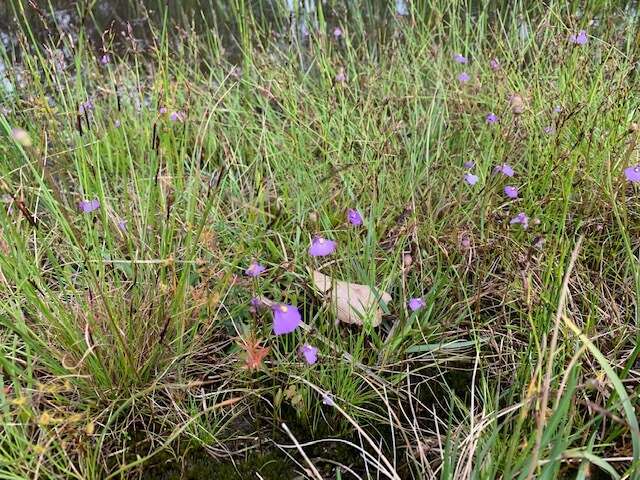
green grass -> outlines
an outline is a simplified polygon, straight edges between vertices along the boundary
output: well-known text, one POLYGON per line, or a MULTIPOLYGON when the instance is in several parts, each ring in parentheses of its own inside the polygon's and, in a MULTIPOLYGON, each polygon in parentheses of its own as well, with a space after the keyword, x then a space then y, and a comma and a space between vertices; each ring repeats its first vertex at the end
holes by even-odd
MULTIPOLYGON (((413 2, 411 17, 399 18, 375 2, 327 4, 316 12, 320 35, 291 37, 285 11, 266 11, 239 0, 224 9, 215 4, 202 16, 192 4, 168 16, 159 8, 127 39, 115 28, 103 38, 113 62, 100 66, 94 37, 82 30, 75 40, 60 34, 46 7, 39 13, 18 1, 7 7, 19 20, 19 48, 2 52, 14 93, 0 91, 0 102, 11 111, 0 116, 0 278, 0 478, 138 478, 171 461, 166 476, 174 475, 181 459, 213 459, 212 476, 238 461, 238 472, 253 468, 264 473, 310 468, 301 449, 325 478, 383 477, 388 478, 638 478, 638 330, 640 193, 622 172, 637 161, 637 17, 610 2, 593 2, 579 13, 562 2, 516 4, 508 8, 434 0, 413 2), (312 287, 310 270, 389 291, 392 296, 381 327, 336 325, 331 307, 312 287), (248 302, 257 295, 298 306, 306 326, 279 338, 272 334, 270 313, 253 313, 248 302), (245 369, 242 344, 253 335, 271 350, 258 372, 245 369), (338 241, 337 253, 321 260, 308 257, 308 245, 316 234, 338 241), (308 367, 296 352, 304 342, 319 347, 319 363, 308 367), (242 275, 254 258, 269 268, 258 280, 242 275), (359 208, 366 221, 359 229, 346 223, 347 208, 359 208), (462 180, 465 161, 474 161, 478 183, 471 187, 462 180), (24 147, 12 138, 12 127, 29 131, 33 145, 24 147), (574 46, 567 39, 583 27, 590 35, 588 45, 574 46), (499 163, 510 163, 517 173, 511 180, 492 172, 499 163), (78 201, 99 198, 100 209, 80 214, 78 201), (516 93, 524 97, 524 113, 513 113, 508 98, 516 93), (521 211, 531 219, 528 230, 508 222, 521 211), (501 191, 508 184, 519 187, 519 199, 509 201, 501 191), (411 314, 408 299, 422 296, 426 307, 411 314), (55 51, 72 51, 65 68, 58 68, 55 51), (334 407, 322 404, 323 391, 335 396, 334 407), (453 62, 454 52, 468 56, 468 66, 453 62), (455 78, 464 69, 472 79, 462 86, 455 78), (184 123, 169 120, 175 110, 187 114, 184 123), (339 42, 330 35, 335 24, 345 31, 339 42), (82 115, 78 107, 89 99, 95 108, 82 115), (41 42, 43 18, 52 36, 41 42), (488 68, 492 57, 501 60, 499 72, 488 68), (490 111, 500 118, 494 126, 484 120, 490 111), (347 75, 344 85, 334 79, 342 67, 347 75)), ((99 21, 89 9, 86 26, 99 21)))

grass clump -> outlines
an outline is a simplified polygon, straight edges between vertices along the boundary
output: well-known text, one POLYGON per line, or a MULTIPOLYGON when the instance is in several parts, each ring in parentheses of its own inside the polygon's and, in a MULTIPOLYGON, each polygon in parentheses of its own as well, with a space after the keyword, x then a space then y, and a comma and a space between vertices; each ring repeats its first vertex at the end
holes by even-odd
POLYGON ((544 478, 637 478, 640 440, 637 424, 637 300, 640 289, 638 265, 637 107, 635 12, 599 1, 578 12, 560 2, 515 5, 508 9, 433 0, 405 6, 331 2, 290 13, 237 1, 225 9, 185 3, 180 11, 130 6, 129 16, 145 21, 104 25, 92 5, 79 5, 70 28, 53 4, 37 7, 14 2, 5 7, 17 33, 2 51, 0 141, 0 409, 4 434, 0 440, 0 475, 4 478, 124 478, 198 471, 254 470, 274 479, 292 468, 314 478, 544 478), (392 295, 380 326, 337 325, 330 303, 312 285, 313 269, 342 280, 371 286, 392 295), (273 335, 272 312, 251 301, 261 297, 299 309, 303 324, 287 335, 273 335), (317 236, 338 242, 334 254, 310 257, 308 247, 317 236), (318 349, 318 362, 309 365, 298 352, 304 343, 318 349), (348 222, 348 209, 357 209, 364 220, 360 227, 348 222), (267 268, 257 277, 244 274, 253 261, 267 268))

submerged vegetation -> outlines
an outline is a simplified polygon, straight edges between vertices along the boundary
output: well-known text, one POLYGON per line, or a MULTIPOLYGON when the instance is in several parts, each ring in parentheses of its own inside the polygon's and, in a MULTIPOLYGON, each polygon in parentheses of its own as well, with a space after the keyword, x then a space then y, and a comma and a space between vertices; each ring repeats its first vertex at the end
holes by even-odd
POLYGON ((0 89, 0 477, 9 479, 196 478, 520 478, 639 478, 640 449, 638 422, 640 171, 638 156, 638 13, 632 5, 595 1, 578 11, 566 2, 517 2, 503 10, 485 2, 430 0, 406 2, 303 2, 287 11, 287 2, 178 2, 183 6, 130 2, 131 18, 101 24, 94 2, 80 2, 62 15, 54 3, 10 1, 0 8, 12 28, 3 38, 0 89))

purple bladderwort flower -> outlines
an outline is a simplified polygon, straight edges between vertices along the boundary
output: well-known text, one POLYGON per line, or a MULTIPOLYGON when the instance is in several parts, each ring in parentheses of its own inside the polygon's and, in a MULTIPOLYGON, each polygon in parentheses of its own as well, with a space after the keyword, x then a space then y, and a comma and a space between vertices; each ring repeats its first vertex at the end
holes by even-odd
POLYGON ((345 69, 342 67, 340 67, 335 77, 335 81, 339 83, 343 83, 346 82, 346 76, 345 69))
POLYGON ((499 165, 494 168, 494 173, 500 173, 508 177, 513 177, 515 172, 511 166, 505 163, 500 165, 499 165))
POLYGON ((487 124, 494 124, 498 122, 498 118, 496 114, 492 112, 488 114, 487 115, 485 118, 487 124))
POLYGON ((457 77, 458 81, 461 83, 465 83, 469 81, 470 79, 470 77, 468 73, 466 72, 461 72, 457 77))
POLYGON ((94 110, 94 105, 93 103, 90 99, 80 104, 79 111, 82 114, 87 113, 93 110, 94 110))
POLYGON ((115 120, 114 124, 115 128, 120 128, 121 126, 121 122, 118 118, 118 120, 115 120))
POLYGON ((472 186, 474 185, 478 182, 479 178, 479 177, 473 174, 469 173, 465 173, 463 177, 465 182, 468 184, 472 186))
POLYGON ((119 219, 117 223, 118 228, 123 232, 127 230, 127 221, 123 219, 119 219))
POLYGON ((490 60, 489 65, 490 67, 494 72, 500 70, 501 66, 498 59, 496 58, 494 58, 490 60))
POLYGON ((273 313, 273 332, 277 336, 293 332, 302 322, 300 313, 296 307, 292 305, 281 304, 277 304, 272 307, 273 313))
POLYGON ((168 111, 166 107, 162 106, 159 109, 159 114, 163 115, 167 113, 167 111, 168 111))
POLYGON ((250 301, 250 306, 251 304, 250 310, 257 313, 257 312, 265 310, 269 308, 269 306, 259 297, 253 297, 250 301))
POLYGON ((633 183, 637 183, 640 182, 640 164, 638 164, 638 165, 625 168, 624 173, 627 180, 633 183))
POLYGON ((266 269, 266 267, 262 266, 262 265, 255 261, 253 261, 250 265, 245 271, 245 275, 253 277, 257 277, 263 273, 266 269))
POLYGON ((457 63, 462 64, 466 64, 468 63, 468 59, 461 54, 459 53, 455 53, 453 56, 454 61, 457 63))
POLYGON ((460 244, 462 248, 466 250, 470 248, 471 246, 471 241, 470 237, 466 234, 463 234, 460 240, 460 244))
POLYGON ((573 34, 569 37, 569 41, 572 43, 579 45, 585 45, 588 41, 588 39, 587 34, 585 30, 580 30, 577 35, 573 34))
POLYGON ((511 225, 515 224, 519 224, 522 225, 523 229, 527 229, 529 224, 529 220, 527 216, 524 212, 521 212, 511 219, 510 222, 511 225))
POLYGON ((87 200, 83 200, 78 203, 78 207, 81 212, 84 213, 89 213, 94 211, 100 207, 100 203, 98 199, 96 198, 97 199, 87 200))
POLYGON ((475 167, 475 162, 473 161, 465 161, 463 164, 464 168, 469 169, 471 169, 475 167))
POLYGON ((307 364, 312 365, 317 362, 318 348, 315 347, 308 344, 303 344, 299 349, 299 354, 304 357, 307 364))
POLYGON ((183 122, 186 118, 186 116, 184 112, 180 111, 174 111, 176 112, 172 112, 170 116, 170 120, 173 122, 183 122))
POLYGON ((411 298, 408 303, 408 306, 411 311, 414 312, 421 309, 425 307, 425 305, 426 305, 424 301, 421 297, 416 297, 418 298, 411 298))
POLYGON ((264 305, 260 298, 256 297, 253 297, 250 301, 251 306, 256 307, 254 308, 259 308, 264 305))
POLYGON ((111 59, 109 54, 103 54, 100 58, 100 63, 103 65, 107 65, 109 64, 111 59))
POLYGON ((313 239, 311 244, 308 250, 309 255, 316 257, 321 257, 329 255, 335 252, 337 246, 336 242, 332 240, 328 240, 322 237, 317 236, 313 239))
POLYGON ((559 113, 563 110, 562 109, 560 105, 556 105, 553 110, 554 113, 559 113))
POLYGON ((335 27, 333 31, 333 35, 336 40, 341 38, 343 34, 343 33, 342 29, 338 26, 336 27, 335 27))
POLYGON ((347 218, 350 224, 354 225, 355 226, 360 226, 363 224, 363 220, 361 215, 357 209, 349 209, 347 213, 347 218))
POLYGON ((333 406, 336 404, 334 403, 333 396, 328 392, 324 392, 322 395, 322 403, 325 405, 329 406, 333 406))
POLYGON ((555 128, 553 125, 549 125, 549 126, 544 127, 543 131, 547 134, 551 134, 555 132, 555 128))
POLYGON ((514 186, 510 186, 508 185, 504 187, 504 193, 507 197, 511 199, 515 199, 518 198, 518 188, 514 186))

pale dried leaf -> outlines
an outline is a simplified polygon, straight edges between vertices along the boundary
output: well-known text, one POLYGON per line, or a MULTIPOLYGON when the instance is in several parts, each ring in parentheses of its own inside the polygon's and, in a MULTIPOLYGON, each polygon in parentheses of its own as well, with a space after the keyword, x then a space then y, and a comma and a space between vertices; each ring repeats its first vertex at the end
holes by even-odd
MULTIPOLYGON (((317 271, 313 271, 313 281, 316 288, 323 294, 329 292, 329 298, 333 307, 335 310, 338 321, 351 324, 362 325, 364 318, 370 318, 372 326, 377 326, 381 323, 382 317, 382 310, 379 305, 378 296, 374 290, 366 285, 357 284, 338 280, 323 274, 317 271)), ((386 304, 391 301, 391 296, 385 292, 379 292, 380 300, 386 304)))
POLYGON ((511 109, 514 114, 519 114, 523 113, 525 108, 525 104, 523 98, 518 94, 514 94, 510 96, 510 103, 511 109))

